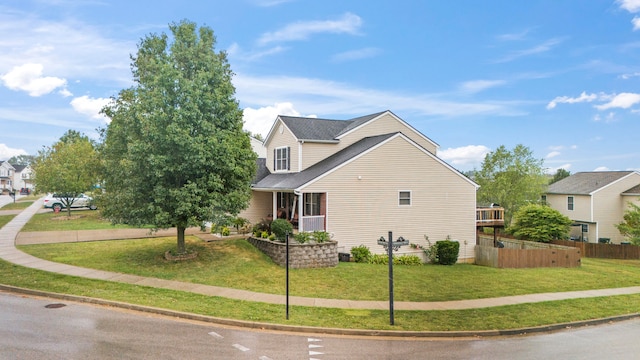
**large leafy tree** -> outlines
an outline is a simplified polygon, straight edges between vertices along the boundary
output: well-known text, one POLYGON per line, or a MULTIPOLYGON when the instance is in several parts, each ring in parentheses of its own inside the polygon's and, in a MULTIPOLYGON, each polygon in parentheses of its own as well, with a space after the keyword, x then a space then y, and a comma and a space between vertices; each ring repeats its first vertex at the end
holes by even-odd
POLYGON ((9 159, 8 163, 12 165, 30 165, 33 161, 35 157, 36 156, 30 155, 17 155, 19 156, 14 156, 9 159))
POLYGON ((549 183, 550 184, 552 184, 561 180, 571 175, 569 171, 565 169, 561 168, 559 168, 553 176, 549 183))
POLYGON ((494 151, 486 155, 480 170, 476 172, 474 180, 480 185, 477 195, 477 202, 486 204, 496 203, 505 208, 505 221, 508 225, 514 213, 523 205, 539 202, 542 195, 546 190, 548 180, 544 174, 543 165, 543 160, 534 158, 531 149, 519 143, 510 151, 503 144, 494 151))
POLYGON ((512 224, 507 230, 519 239, 546 242, 557 239, 565 239, 569 233, 572 220, 562 214, 558 211, 547 206, 539 204, 529 204, 522 207, 515 213, 512 224))
POLYGON ((50 147, 43 148, 33 160, 32 165, 34 176, 33 180, 37 190, 41 192, 49 192, 58 194, 62 203, 67 209, 68 215, 71 215, 71 206, 76 198, 82 193, 88 191, 98 183, 98 170, 99 160, 93 144, 88 137, 70 129, 61 139, 50 147))
POLYGON ((621 234, 626 237, 629 241, 635 245, 640 245, 640 206, 633 203, 629 203, 629 209, 626 210, 623 216, 624 221, 616 225, 621 234))
POLYGON ((234 97, 235 89, 231 83, 232 73, 224 52, 216 52, 214 47, 216 40, 212 29, 184 20, 170 25, 172 42, 166 34, 145 36, 138 46, 137 55, 132 56, 133 87, 121 91, 104 112, 111 120, 104 134, 104 185, 106 193, 103 205, 103 214, 114 222, 138 225, 150 224, 159 229, 177 227, 177 249, 179 253, 186 253, 184 236, 186 227, 200 226, 218 213, 236 214, 248 205, 251 193, 250 184, 256 169, 256 156, 251 147, 249 136, 242 129, 242 112, 234 97))

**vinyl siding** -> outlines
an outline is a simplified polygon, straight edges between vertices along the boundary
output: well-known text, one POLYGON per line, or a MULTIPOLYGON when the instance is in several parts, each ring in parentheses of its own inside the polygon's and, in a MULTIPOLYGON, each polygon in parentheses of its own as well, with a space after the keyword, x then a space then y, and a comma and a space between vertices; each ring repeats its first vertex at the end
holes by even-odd
POLYGON ((252 224, 258 223, 263 219, 264 219, 273 212, 272 203, 272 198, 273 196, 271 192, 262 192, 252 191, 252 196, 250 202, 249 207, 241 212, 237 215, 248 220, 252 224))
POLYGON ((558 210, 562 214, 576 221, 583 221, 587 222, 592 221, 591 216, 591 197, 588 195, 555 194, 554 194, 547 194, 547 202, 551 208, 558 210), (574 210, 572 211, 567 208, 568 196, 574 196, 574 210))
POLYGON ((274 171, 274 149, 281 147, 290 147, 290 168, 289 172, 298 172, 299 170, 298 166, 299 152, 298 143, 292 132, 278 119, 277 122, 274 126, 274 130, 268 142, 266 152, 266 167, 273 173, 274 171), (284 130, 282 134, 280 133, 279 128, 282 123, 284 130))
MULTIPOLYGON (((626 240, 614 225, 623 221, 624 212, 627 207, 627 197, 620 195, 625 191, 640 183, 640 175, 634 173, 597 191, 593 194, 594 200, 594 218, 598 225, 598 229, 597 237, 610 238, 612 243, 619 243, 626 240)), ((597 242, 597 239, 592 240, 597 242)))
POLYGON ((345 147, 365 137, 386 134, 396 132, 401 132, 406 136, 433 154, 436 154, 437 149, 437 145, 427 140, 419 133, 412 128, 399 121, 393 116, 389 114, 385 114, 380 117, 366 123, 361 127, 354 131, 340 138, 340 145, 345 147))
POLYGON ((447 238, 460 241, 460 259, 473 257, 475 238, 475 186, 456 172, 431 157, 401 137, 397 137, 317 181, 303 188, 303 192, 326 192, 328 208, 327 221, 328 230, 339 243, 340 251, 349 252, 352 247, 364 244, 375 253, 384 253, 384 248, 376 243, 381 236, 387 237, 388 231, 393 231, 394 238, 401 236, 416 244, 427 245, 423 235, 428 235, 432 243, 447 238), (408 206, 398 206, 398 191, 410 190, 412 204, 408 206))
POLYGON ((302 166, 301 171, 339 151, 366 137, 374 136, 398 132, 402 133, 433 154, 436 154, 437 148, 435 144, 427 140, 413 129, 409 127, 388 113, 379 118, 368 122, 361 127, 345 136, 340 138, 338 144, 305 142, 302 146, 302 166))

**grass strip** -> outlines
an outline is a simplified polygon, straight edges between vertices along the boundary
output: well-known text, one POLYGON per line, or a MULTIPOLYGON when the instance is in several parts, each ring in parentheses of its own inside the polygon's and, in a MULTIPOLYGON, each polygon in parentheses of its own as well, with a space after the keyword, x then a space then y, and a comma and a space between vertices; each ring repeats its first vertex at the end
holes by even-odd
POLYGON ((16 216, 14 215, 0 215, 0 228, 1 228, 9 222, 16 216))
POLYGON ((388 311, 379 310, 356 310, 291 306, 289 320, 285 320, 285 306, 259 303, 206 296, 184 292, 111 282, 87 279, 35 270, 0 261, 0 271, 3 275, 3 284, 37 290, 96 298, 210 316, 266 323, 350 329, 421 331, 470 331, 515 329, 602 318, 640 312, 640 295, 630 295, 549 302, 457 311, 395 311, 395 326, 389 325, 388 311))
MULTIPOLYGON (((285 290, 285 269, 277 265, 245 240, 218 241, 206 243, 194 237, 187 237, 188 246, 199 253, 197 260, 183 262, 171 262, 163 259, 164 251, 175 248, 175 237, 79 243, 31 245, 18 247, 23 251, 46 260, 84 267, 129 274, 276 294, 283 294, 285 290)), ((500 269, 464 264, 451 265, 394 266, 394 292, 396 301, 444 301, 485 298, 539 293, 572 291, 635 286, 640 286, 640 260, 627 260, 583 259, 583 265, 578 268, 500 269)), ((383 265, 348 263, 339 263, 337 267, 317 269, 291 269, 290 274, 290 285, 291 295, 309 297, 360 300, 388 300, 388 267, 383 265)))
POLYGON ((20 210, 25 209, 31 205, 35 201, 26 201, 18 200, 20 201, 8 203, 4 206, 0 208, 0 210, 20 210))

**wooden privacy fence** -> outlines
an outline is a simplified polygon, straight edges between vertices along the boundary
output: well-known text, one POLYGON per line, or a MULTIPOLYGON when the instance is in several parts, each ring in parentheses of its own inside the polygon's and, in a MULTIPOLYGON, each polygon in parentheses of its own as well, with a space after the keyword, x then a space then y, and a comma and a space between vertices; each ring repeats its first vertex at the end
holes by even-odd
POLYGON ((479 245, 475 247, 476 264, 479 265, 501 268, 526 268, 549 267, 579 267, 581 264, 581 249, 569 247, 564 246, 526 241, 507 239, 500 239, 505 248, 493 247, 493 239, 489 238, 479 237, 479 245))
POLYGON ((640 259, 640 246, 630 245, 605 244, 599 243, 593 243, 570 241, 555 240, 550 243, 565 246, 579 248, 584 257, 594 258, 617 259, 640 259))

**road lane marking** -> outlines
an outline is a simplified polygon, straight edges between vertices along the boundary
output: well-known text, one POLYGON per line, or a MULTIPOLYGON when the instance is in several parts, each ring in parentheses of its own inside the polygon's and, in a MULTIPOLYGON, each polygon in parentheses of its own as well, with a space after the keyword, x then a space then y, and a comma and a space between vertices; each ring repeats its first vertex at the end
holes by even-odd
POLYGON ((250 349, 239 344, 233 344, 232 346, 237 349, 244 352, 249 351, 250 349))

